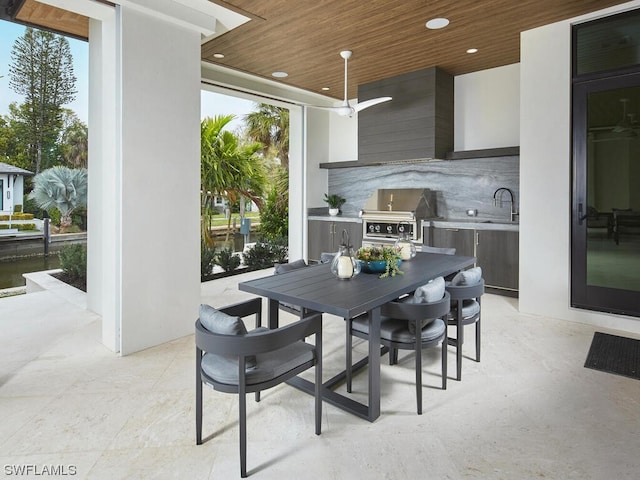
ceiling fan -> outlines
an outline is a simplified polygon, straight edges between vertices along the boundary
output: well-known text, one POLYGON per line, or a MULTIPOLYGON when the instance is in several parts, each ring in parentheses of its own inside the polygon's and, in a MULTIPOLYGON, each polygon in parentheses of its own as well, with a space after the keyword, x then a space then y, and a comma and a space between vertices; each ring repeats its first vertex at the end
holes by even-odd
POLYGON ((348 83, 348 61, 352 55, 352 51, 346 50, 340 52, 340 56, 344 59, 345 70, 344 81, 344 96, 343 105, 336 107, 310 106, 314 108, 329 110, 338 114, 338 115, 351 117, 353 114, 380 103, 392 100, 392 97, 380 97, 364 101, 353 106, 349 104, 347 91, 348 83))
POLYGON ((630 99, 626 98, 619 99, 623 106, 623 113, 621 121, 612 128, 612 131, 616 133, 633 132, 635 126, 637 126, 635 120, 635 114, 627 113, 627 105, 630 99))
POLYGON ((589 130, 589 139, 594 142, 605 142, 636 138, 640 129, 640 124, 636 119, 636 113, 627 113, 627 106, 630 100, 627 98, 618 99, 622 105, 622 117, 620 121, 614 125, 610 126, 590 127, 589 130), (612 133, 617 135, 600 136, 599 133, 612 133))

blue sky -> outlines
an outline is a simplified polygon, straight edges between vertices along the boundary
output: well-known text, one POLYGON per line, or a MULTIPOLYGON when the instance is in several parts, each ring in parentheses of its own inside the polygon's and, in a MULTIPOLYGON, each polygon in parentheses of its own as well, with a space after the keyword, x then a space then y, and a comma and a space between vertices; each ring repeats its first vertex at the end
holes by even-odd
MULTIPOLYGON (((0 80, 0 115, 7 115, 10 102, 22 103, 23 99, 9 88, 9 66, 11 59, 11 51, 16 39, 24 34, 25 27, 18 24, 0 20, 0 76, 4 76, 0 80)), ((84 41, 68 38, 74 65, 74 73, 77 79, 76 88, 78 92, 74 102, 66 106, 74 111, 83 122, 87 123, 88 117, 88 43, 84 41)), ((238 117, 228 125, 228 129, 234 130, 240 126, 243 115, 255 110, 254 102, 234 97, 203 91, 201 97, 201 118, 208 116, 232 114, 238 117)))

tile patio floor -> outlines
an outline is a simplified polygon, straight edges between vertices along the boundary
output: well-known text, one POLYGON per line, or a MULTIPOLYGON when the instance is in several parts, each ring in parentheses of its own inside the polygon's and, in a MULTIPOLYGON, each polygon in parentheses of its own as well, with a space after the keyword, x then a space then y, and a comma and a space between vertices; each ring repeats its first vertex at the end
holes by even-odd
MULTIPOLYGON (((462 383, 450 378, 447 391, 439 390, 439 349, 424 352, 424 415, 416 416, 412 353, 401 352, 399 365, 389 367, 386 355, 382 360, 382 416, 372 424, 324 404, 321 437, 314 436, 313 398, 285 385, 264 392, 259 404, 248 398, 248 469, 252 479, 511 479, 637 479, 640 471, 640 381, 583 368, 595 327, 517 313, 517 300, 493 295, 483 296, 483 356, 481 364, 464 358, 462 383)), ((195 446, 194 409, 194 343, 192 335, 125 357, 116 356, 99 343, 100 317, 45 291, 0 300, 0 478, 44 478, 36 475, 16 477, 12 468, 32 464, 41 471, 47 465, 74 466, 77 479, 239 479, 237 397, 205 389, 204 434, 212 437, 203 446, 195 446)), ((324 368, 327 378, 344 367, 344 320, 326 315, 324 368)), ((258 275, 254 273, 202 284, 202 301, 219 307, 249 297, 236 289, 237 282, 258 275)), ((364 398, 367 375, 362 371, 354 381, 355 397, 364 398)), ((357 340, 355 359, 365 354, 367 345, 357 340)), ((455 371, 455 356, 449 349, 450 377, 455 371)), ((473 343, 466 343, 466 354, 473 356, 473 343)))

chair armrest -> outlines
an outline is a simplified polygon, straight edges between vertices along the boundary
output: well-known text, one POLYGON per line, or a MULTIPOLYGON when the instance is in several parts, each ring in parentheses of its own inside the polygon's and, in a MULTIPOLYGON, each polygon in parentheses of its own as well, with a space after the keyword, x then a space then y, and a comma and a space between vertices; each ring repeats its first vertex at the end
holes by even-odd
POLYGON ((259 297, 257 297, 252 299, 227 306, 218 310, 228 315, 240 317, 245 317, 254 314, 261 316, 262 310, 262 299, 259 297))
POLYGON ((409 303, 394 301, 388 302, 381 307, 381 314, 387 317, 411 320, 418 320, 439 318, 447 314, 450 309, 450 294, 446 291, 441 299, 434 302, 413 303, 409 303))
POLYGON ((484 279, 480 279, 480 281, 473 285, 466 285, 458 286, 448 285, 445 287, 446 291, 450 294, 452 300, 469 299, 478 297, 484 294, 484 279))
POLYGON ((276 350, 296 342, 314 334, 322 334, 322 317, 321 313, 317 313, 280 328, 247 335, 227 335, 215 334, 206 330, 199 321, 196 321, 196 346, 203 351, 212 352, 223 355, 245 356, 258 354, 276 350))

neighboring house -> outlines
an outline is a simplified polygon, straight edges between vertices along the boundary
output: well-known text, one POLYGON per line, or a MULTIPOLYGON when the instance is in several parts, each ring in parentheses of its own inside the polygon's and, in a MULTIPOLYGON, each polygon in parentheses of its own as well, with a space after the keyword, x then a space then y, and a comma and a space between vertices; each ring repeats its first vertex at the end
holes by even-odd
MULTIPOLYGON (((227 201, 224 197, 216 195, 213 200, 213 207, 218 209, 220 212, 224 212, 227 205, 227 201)), ((245 204, 245 211, 247 212, 258 211, 257 205, 253 201, 249 201, 249 202, 245 204)))
POLYGON ((12 165, 0 162, 0 212, 7 213, 11 213, 15 211, 15 205, 23 205, 24 185, 24 177, 34 175, 33 172, 16 167, 12 165))

